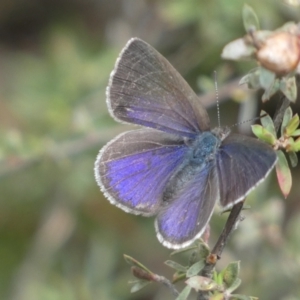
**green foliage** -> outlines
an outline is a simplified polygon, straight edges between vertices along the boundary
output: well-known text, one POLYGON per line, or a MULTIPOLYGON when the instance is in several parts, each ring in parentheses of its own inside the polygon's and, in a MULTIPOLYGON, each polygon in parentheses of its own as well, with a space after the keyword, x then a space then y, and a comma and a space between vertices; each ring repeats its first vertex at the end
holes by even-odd
POLYGON ((259 25, 259 21, 257 16, 253 8, 246 4, 245 4, 242 11, 244 26, 246 32, 255 31, 255 30, 259 30, 260 26, 259 25))

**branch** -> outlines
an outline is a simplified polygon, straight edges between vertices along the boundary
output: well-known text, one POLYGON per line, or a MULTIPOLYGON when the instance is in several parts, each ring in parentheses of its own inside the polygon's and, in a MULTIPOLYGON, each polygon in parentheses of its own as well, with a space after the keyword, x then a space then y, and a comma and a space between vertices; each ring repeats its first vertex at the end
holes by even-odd
MULTIPOLYGON (((200 273, 200 275, 205 277, 212 278, 212 272, 216 264, 218 259, 220 259, 224 248, 231 234, 236 227, 240 220, 240 213, 243 207, 245 198, 244 200, 234 205, 227 220, 223 230, 220 236, 211 253, 206 260, 205 266, 200 273)), ((199 291, 197 300, 208 300, 209 298, 208 293, 199 291)))
POLYGON ((162 276, 155 274, 155 280, 153 280, 159 283, 161 283, 169 289, 173 295, 177 297, 179 294, 179 293, 176 288, 171 282, 171 281, 166 278, 163 276, 162 276))

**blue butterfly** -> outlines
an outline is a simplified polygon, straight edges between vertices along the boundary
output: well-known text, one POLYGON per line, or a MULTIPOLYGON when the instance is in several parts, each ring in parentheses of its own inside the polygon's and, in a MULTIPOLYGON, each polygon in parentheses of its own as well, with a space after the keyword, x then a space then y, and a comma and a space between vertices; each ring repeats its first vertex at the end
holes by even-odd
POLYGON ((186 247, 202 235, 212 215, 216 202, 219 202, 224 209, 228 209, 245 198, 255 187, 265 179, 276 163, 276 154, 271 147, 256 139, 242 135, 232 133, 228 130, 210 129, 208 114, 196 95, 187 83, 165 58, 147 43, 137 38, 130 39, 118 58, 107 88, 107 103, 110 114, 116 121, 144 126, 142 128, 122 133, 102 148, 95 162, 95 175, 98 185, 110 202, 126 212, 148 216, 156 215, 155 227, 159 241, 166 247, 176 249, 186 247))

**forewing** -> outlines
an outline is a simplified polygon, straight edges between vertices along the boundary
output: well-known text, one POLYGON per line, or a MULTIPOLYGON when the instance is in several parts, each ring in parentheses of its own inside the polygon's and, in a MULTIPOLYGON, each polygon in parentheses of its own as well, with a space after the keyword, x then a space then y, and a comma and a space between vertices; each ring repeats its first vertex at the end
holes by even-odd
POLYGON ((220 203, 225 209, 229 208, 238 202, 243 200, 255 187, 265 179, 275 165, 277 157, 275 151, 268 145, 256 139, 245 136, 236 134, 230 134, 223 142, 217 154, 217 168, 219 181, 220 195, 220 203))
POLYGON ((191 88, 181 76, 164 57, 148 44, 138 38, 132 38, 127 44, 120 54, 110 78, 109 85, 107 89, 107 101, 110 112, 116 120, 136 124, 187 137, 194 137, 196 133, 209 129, 209 119, 206 111, 191 88))
POLYGON ((213 161, 208 165, 203 165, 203 168, 196 174, 192 180, 189 180, 185 187, 173 195, 173 199, 171 201, 158 215, 155 224, 158 238, 164 246, 174 249, 184 248, 189 245, 203 234, 204 230, 212 215, 216 201, 219 199, 217 178, 213 161))
POLYGON ((136 214, 142 214, 148 216, 156 214, 162 202, 162 197, 164 189, 168 181, 178 166, 183 160, 187 149, 182 140, 176 136, 150 129, 140 129, 126 132, 118 136, 104 147, 100 152, 95 163, 95 176, 98 184, 111 203, 123 209, 124 211, 136 214))

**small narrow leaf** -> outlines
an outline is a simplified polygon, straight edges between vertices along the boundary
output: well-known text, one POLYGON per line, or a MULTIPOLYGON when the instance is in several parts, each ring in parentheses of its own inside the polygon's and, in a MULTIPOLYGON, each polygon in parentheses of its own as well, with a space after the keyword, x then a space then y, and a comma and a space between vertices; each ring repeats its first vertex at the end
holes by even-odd
POLYGON ((291 136, 296 137, 300 136, 300 129, 298 129, 294 131, 291 135, 291 136))
POLYGON ((137 266, 137 267, 142 269, 143 270, 144 270, 149 273, 153 274, 150 270, 138 261, 130 256, 129 256, 125 254, 123 256, 126 262, 131 265, 133 266, 137 266))
POLYGON ((261 140, 266 142, 267 143, 271 145, 274 145, 276 142, 276 137, 273 135, 266 129, 260 125, 256 124, 255 125, 251 125, 252 131, 254 134, 256 136, 261 140))
POLYGON ((175 283, 182 280, 186 279, 186 272, 182 272, 178 271, 176 272, 175 272, 172 278, 172 283, 175 283))
POLYGON ((185 272, 187 271, 187 267, 185 267, 180 264, 176 262, 171 260, 168 260, 164 262, 166 265, 176 270, 177 271, 185 272))
POLYGON ((281 127, 281 136, 285 135, 284 134, 284 131, 287 125, 292 118, 292 113, 293 115, 291 107, 288 107, 285 112, 284 115, 281 127))
POLYGON ((260 73, 260 83, 261 87, 265 89, 266 91, 270 89, 273 85, 275 80, 275 73, 272 72, 262 67, 261 66, 260 73))
POLYGON ((293 152, 288 152, 289 159, 292 167, 296 167, 298 163, 298 158, 296 153, 292 151, 293 152))
POLYGON ((175 300, 186 300, 188 297, 190 293, 192 288, 190 286, 186 286, 182 291, 177 297, 175 300))
POLYGON ((262 110, 260 114, 261 118, 260 120, 263 127, 269 131, 274 137, 276 137, 276 133, 274 123, 272 119, 266 112, 262 110), (264 117, 261 116, 265 115, 264 116, 264 117))
POLYGON ((237 279, 239 273, 240 267, 240 262, 238 261, 230 263, 222 272, 223 274, 223 282, 226 288, 227 289, 231 287, 235 282, 237 279))
POLYGON ((283 77, 280 83, 280 89, 285 96, 292 102, 294 103, 296 101, 297 97, 297 88, 295 76, 294 76, 287 79, 283 77))
POLYGON ((285 198, 289 195, 291 189, 292 183, 292 179, 290 169, 288 165, 288 163, 284 154, 282 151, 276 151, 278 159, 276 166, 276 172, 279 186, 285 198))
POLYGON ((298 114, 295 114, 289 122, 286 127, 284 131, 285 135, 290 136, 291 136, 294 131, 298 128, 299 124, 299 118, 298 114))
POLYGON ((253 89, 258 89, 261 87, 260 84, 259 77, 260 79, 260 68, 256 68, 251 70, 250 70, 248 74, 241 78, 239 85, 246 84, 248 85, 248 88, 253 89))
POLYGON ((223 276, 222 272, 218 273, 219 272, 214 271, 213 275, 213 279, 218 285, 222 285, 223 283, 223 276))
POLYGON ((252 32, 250 31, 255 31, 259 30, 259 21, 257 16, 253 8, 246 4, 245 4, 243 8, 242 14, 243 18, 244 27, 247 33, 252 32))
POLYGON ((134 293, 140 290, 150 283, 149 281, 142 280, 138 280, 138 282, 137 280, 131 288, 130 292, 133 293, 134 293))
POLYGON ((204 268, 205 264, 206 263, 202 260, 200 261, 199 261, 194 264, 187 270, 186 277, 190 277, 195 276, 204 268))
POLYGON ((203 242, 202 243, 198 245, 199 249, 199 254, 200 258, 206 259, 206 257, 210 254, 210 250, 207 244, 203 242))
POLYGON ((298 138, 294 141, 291 137, 289 140, 289 144, 286 148, 287 151, 290 152, 299 152, 300 150, 300 137, 298 138))
POLYGON ((265 92, 262 97, 262 101, 265 102, 271 98, 279 89, 280 83, 279 85, 279 80, 277 79, 275 79, 273 83, 269 88, 265 90, 265 92))
POLYGON ((232 283, 230 287, 226 289, 227 292, 231 294, 231 293, 239 287, 241 283, 241 279, 240 278, 236 278, 236 280, 232 283))

